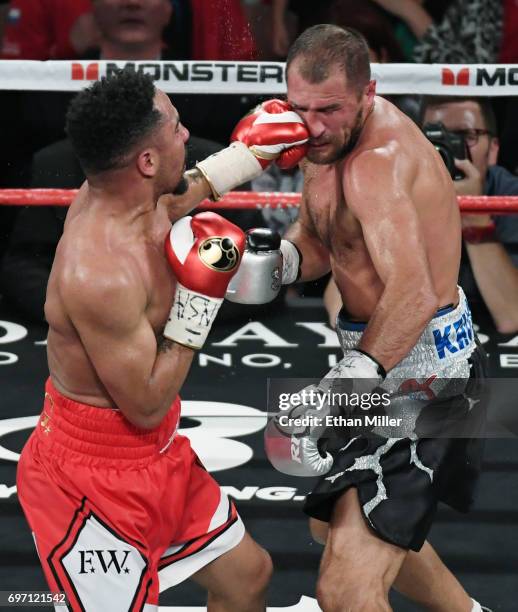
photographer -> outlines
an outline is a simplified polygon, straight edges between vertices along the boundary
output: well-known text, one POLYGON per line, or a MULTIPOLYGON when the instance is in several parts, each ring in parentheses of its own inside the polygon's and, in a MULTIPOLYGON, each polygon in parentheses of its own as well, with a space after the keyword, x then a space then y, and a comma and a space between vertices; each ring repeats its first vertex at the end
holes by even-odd
MULTIPOLYGON (((472 214, 462 216, 464 246, 459 281, 474 309, 487 308, 498 331, 502 333, 512 333, 518 331, 518 217, 501 215, 493 218, 489 215, 472 214)), ((438 148, 456 149, 450 145, 455 142, 455 134, 464 139, 465 159, 456 159, 461 155, 457 154, 451 173, 462 175, 454 183, 458 195, 488 196, 507 195, 518 195, 518 178, 496 164, 499 148, 496 132, 496 121, 490 100, 479 98, 424 97, 421 115, 423 125, 442 123, 446 129, 446 142, 440 143, 438 148)))

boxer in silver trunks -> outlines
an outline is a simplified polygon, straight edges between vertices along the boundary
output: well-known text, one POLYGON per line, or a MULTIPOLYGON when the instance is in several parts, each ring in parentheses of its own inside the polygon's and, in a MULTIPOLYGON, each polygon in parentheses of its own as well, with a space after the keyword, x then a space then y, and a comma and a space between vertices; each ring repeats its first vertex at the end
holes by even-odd
MULTIPOLYGON (((375 82, 371 80, 367 45, 359 34, 327 24, 308 29, 293 43, 287 59, 288 104, 303 118, 310 135, 307 156, 303 164, 304 186, 299 218, 282 241, 282 284, 316 279, 331 271, 347 311, 339 316, 338 329, 345 356, 325 378, 369 379, 373 385, 389 386, 392 379, 460 378, 469 386, 470 378, 483 375, 483 355, 476 342, 466 299, 457 285, 461 247, 460 215, 452 181, 439 155, 411 120, 387 101, 375 95, 375 82)), ((472 455, 480 456, 466 440, 371 437, 352 439, 334 454, 319 453, 316 440, 302 439, 296 457, 275 455, 280 447, 267 443, 267 453, 274 465, 289 473, 324 474, 304 506, 310 515, 313 534, 325 544, 317 588, 318 604, 326 611, 389 611, 388 591, 393 586, 429 610, 445 612, 480 612, 480 605, 472 600, 425 540, 439 499, 467 510, 477 474, 472 455), (394 470, 378 468, 381 455, 394 470), (375 485, 385 482, 386 499, 375 485), (396 478, 403 467, 408 478, 396 478), (291 473, 289 460, 297 464, 291 473)))

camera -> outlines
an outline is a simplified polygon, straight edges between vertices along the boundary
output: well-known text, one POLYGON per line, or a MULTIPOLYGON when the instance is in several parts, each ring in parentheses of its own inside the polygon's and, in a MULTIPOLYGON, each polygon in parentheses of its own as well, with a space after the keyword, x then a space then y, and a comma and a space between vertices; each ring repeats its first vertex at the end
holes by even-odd
POLYGON ((455 166, 454 162, 454 158, 461 159, 469 158, 465 141, 463 135, 448 131, 442 123, 428 123, 423 127, 423 131, 426 137, 434 146, 441 156, 453 180, 459 180, 465 177, 464 173, 455 166))

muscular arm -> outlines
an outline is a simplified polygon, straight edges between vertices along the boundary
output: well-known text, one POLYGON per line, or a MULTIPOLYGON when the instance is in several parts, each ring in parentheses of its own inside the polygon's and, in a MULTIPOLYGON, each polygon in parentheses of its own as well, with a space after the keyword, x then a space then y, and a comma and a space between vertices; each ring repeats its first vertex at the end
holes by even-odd
POLYGON ((272 30, 273 34, 272 39, 273 50, 277 56, 285 56, 289 46, 289 37, 286 22, 286 12, 288 4, 288 0, 272 0, 272 30))
POLYGON ((428 28, 433 22, 432 18, 422 5, 416 0, 373 0, 386 10, 403 20, 419 40, 423 36, 428 28))
POLYGON ((201 201, 211 196, 212 194, 210 186, 203 176, 201 172, 195 168, 186 172, 184 176, 188 184, 188 190, 182 195, 167 194, 162 196, 159 200, 159 205, 163 206, 167 209, 167 213, 172 223, 191 212, 201 201))
POLYGON ((366 245, 374 267, 384 286, 384 290, 362 337, 359 348, 369 353, 389 371, 408 354, 439 306, 433 283, 419 220, 411 195, 413 177, 407 160, 403 160, 397 151, 377 150, 363 152, 351 162, 346 170, 344 189, 349 208, 357 217, 362 227, 366 245))
POLYGON ((305 190, 305 186, 308 180, 308 174, 302 164, 301 168, 304 172, 304 184, 301 203, 298 217, 296 222, 291 225, 284 237, 295 244, 302 255, 302 261, 300 282, 315 280, 323 276, 329 272, 331 267, 329 252, 319 239, 314 224, 308 211, 308 205, 304 196, 305 190))
POLYGON ((186 377, 192 362, 194 351, 163 338, 158 345, 153 330, 145 314, 146 294, 136 271, 131 269, 131 264, 125 264, 124 269, 114 276, 113 270, 93 269, 80 271, 76 278, 63 288, 63 295, 69 314, 97 374, 115 404, 130 422, 142 428, 152 428, 158 425, 167 413, 186 377))
POLYGON ((330 260, 328 252, 318 239, 304 223, 300 218, 289 228, 285 238, 294 243, 302 254, 302 258, 301 275, 298 282, 315 280, 325 275, 330 269, 330 260))

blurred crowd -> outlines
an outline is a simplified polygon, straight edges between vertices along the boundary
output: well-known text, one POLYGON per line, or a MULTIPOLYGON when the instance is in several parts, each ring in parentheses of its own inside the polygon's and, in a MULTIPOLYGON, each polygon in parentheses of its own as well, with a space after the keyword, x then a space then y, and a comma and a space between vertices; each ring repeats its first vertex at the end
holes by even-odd
MULTIPOLYGON (((2 60, 90 59, 149 60, 284 60, 291 42, 303 30, 317 23, 333 23, 360 31, 368 41, 372 62, 469 63, 518 63, 518 2, 512 0, 301 0, 0 0, 0 35, 2 60)), ((458 195, 518 195, 518 123, 514 119, 518 106, 515 98, 440 98, 393 95, 390 100, 421 126, 441 124, 447 135, 462 136, 465 158, 455 161, 458 195)), ((64 132, 64 118, 72 93, 8 91, 0 90, 1 109, 0 187, 77 187, 85 179, 64 132)), ((501 333, 518 332, 518 216, 463 215, 464 243, 460 280, 476 313, 483 310, 501 333)), ((3 302, 31 321, 44 321, 43 308, 47 280, 67 210, 60 207, 0 207, 0 292, 3 302)), ((225 146, 235 123, 262 98, 221 94, 193 95, 173 95, 173 101, 192 136, 188 145, 188 166, 225 146), (215 116, 214 109, 226 109, 215 116)), ((242 188, 260 191, 301 191, 300 170, 282 171, 274 166, 255 182, 242 188)), ((297 214, 293 211, 234 212, 231 219, 245 229, 265 224, 282 233, 297 214)), ((299 295, 324 297, 331 326, 339 303, 336 289, 328 278, 296 289, 299 295)), ((229 318, 239 313, 228 306, 229 318)))

